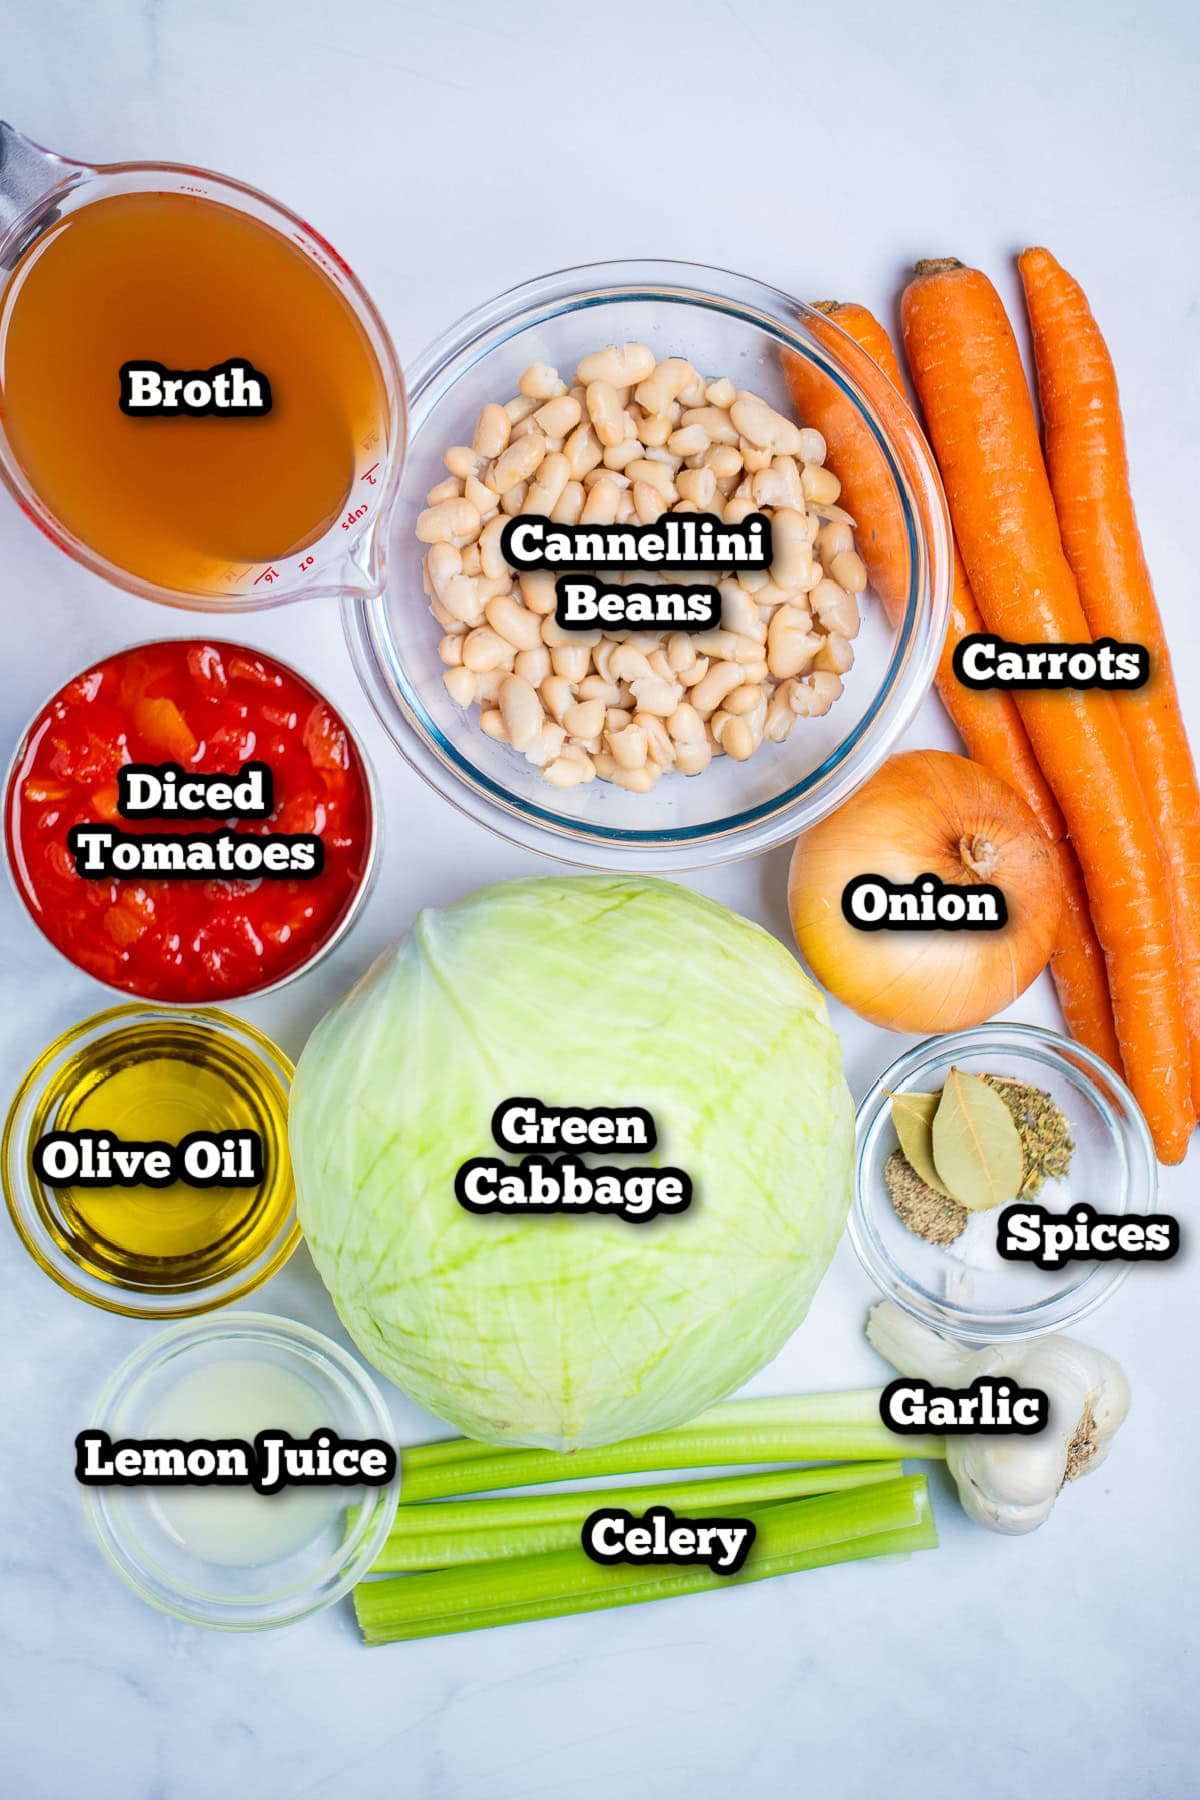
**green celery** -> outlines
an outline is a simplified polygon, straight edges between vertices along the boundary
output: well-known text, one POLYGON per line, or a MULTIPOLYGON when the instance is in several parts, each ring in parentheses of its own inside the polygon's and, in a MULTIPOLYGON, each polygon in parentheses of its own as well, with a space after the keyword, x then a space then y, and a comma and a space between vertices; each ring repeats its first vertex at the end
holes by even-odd
POLYGON ((913 1475, 864 1488, 748 1509, 759 1532, 744 1567, 734 1576, 721 1576, 700 1565, 675 1569, 596 1565, 579 1547, 479 1565, 466 1565, 433 1573, 387 1577, 361 1583, 355 1590, 355 1607, 365 1642, 371 1645, 589 1611, 703 1591, 831 1563, 932 1547, 937 1542, 925 1478, 913 1475))
POLYGON ((895 1460, 898 1454, 922 1460, 944 1457, 944 1439, 936 1437, 899 1438, 876 1418, 844 1424, 822 1421, 811 1424, 786 1418, 755 1424, 718 1425, 708 1429, 704 1423, 597 1448, 565 1453, 537 1449, 519 1450, 423 1469, 404 1464, 403 1498, 408 1504, 468 1493, 662 1470, 759 1464, 895 1460))
POLYGON ((664 1504, 677 1511, 684 1507, 706 1514, 729 1516, 752 1504, 763 1504, 889 1481, 902 1475, 902 1465, 896 1461, 838 1465, 652 1484, 635 1487, 589 1489, 480 1500, 440 1501, 399 1509, 389 1537, 372 1568, 372 1573, 430 1570, 464 1563, 535 1554, 576 1544, 582 1524, 593 1510, 604 1505, 618 1505, 633 1513, 664 1504))

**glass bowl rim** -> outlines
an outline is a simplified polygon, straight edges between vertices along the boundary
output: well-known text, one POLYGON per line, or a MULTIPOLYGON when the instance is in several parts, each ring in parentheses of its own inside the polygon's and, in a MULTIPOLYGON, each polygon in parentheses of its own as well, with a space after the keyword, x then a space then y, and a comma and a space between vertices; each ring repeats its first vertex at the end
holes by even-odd
POLYGON ((876 696, 850 733, 811 772, 782 794, 723 820, 651 831, 589 823, 522 800, 462 755, 427 713, 387 624, 388 583, 376 595, 343 598, 343 625, 356 673, 388 737, 412 768, 449 804, 506 840, 555 860, 602 870, 624 870, 649 854, 657 871, 686 870, 728 862, 775 847, 844 802, 887 758, 929 691, 950 617, 949 521, 936 464, 914 415, 906 435, 907 467, 901 471, 894 420, 886 424, 851 386, 829 353, 788 326, 789 316, 832 323, 805 303, 758 279, 717 267, 663 259, 620 259, 557 269, 504 291, 464 314, 409 364, 409 451, 450 387, 503 345, 531 328, 593 307, 657 299, 730 316, 819 364, 849 398, 886 459, 903 506, 912 562, 902 625, 876 696), (814 790, 821 790, 819 811, 805 808, 814 790))
MULTIPOLYGON (((241 1612, 236 1604, 174 1589, 141 1560, 137 1536, 120 1526, 108 1499, 121 1487, 81 1486, 85 1517, 107 1560, 132 1591, 149 1604, 187 1623, 233 1632, 273 1629, 309 1617, 341 1599, 367 1571, 385 1542, 397 1509, 402 1479, 399 1454, 395 1478, 375 1489, 375 1503, 363 1509, 351 1530, 303 1588, 286 1590, 274 1601, 249 1601, 256 1613, 241 1612)), ((370 1434, 392 1444, 395 1428, 378 1386, 348 1351, 317 1329, 282 1315, 233 1311, 220 1318, 176 1322, 138 1346, 116 1366, 88 1411, 88 1429, 110 1430, 119 1407, 174 1356, 209 1343, 271 1343, 307 1365, 319 1358, 330 1385, 369 1419, 370 1434)))
POLYGON ((873 1082, 856 1110, 854 1194, 846 1231, 861 1266, 873 1284, 911 1316, 947 1336, 977 1346, 1003 1339, 1028 1338, 1066 1329, 1095 1311, 1122 1283, 1133 1265, 1123 1260, 1096 1262, 1076 1285, 1032 1305, 982 1312, 960 1307, 947 1300, 932 1301, 892 1260, 881 1244, 873 1223, 874 1208, 866 1193, 866 1165, 890 1097, 925 1070, 960 1053, 995 1052, 1025 1057, 1067 1074, 1087 1093, 1113 1144, 1123 1132, 1128 1138, 1128 1166, 1118 1211, 1131 1217, 1151 1211, 1157 1192, 1158 1168, 1152 1137, 1138 1103, 1123 1079, 1094 1051, 1048 1028, 1016 1021, 994 1020, 954 1033, 930 1036, 892 1061, 873 1082))

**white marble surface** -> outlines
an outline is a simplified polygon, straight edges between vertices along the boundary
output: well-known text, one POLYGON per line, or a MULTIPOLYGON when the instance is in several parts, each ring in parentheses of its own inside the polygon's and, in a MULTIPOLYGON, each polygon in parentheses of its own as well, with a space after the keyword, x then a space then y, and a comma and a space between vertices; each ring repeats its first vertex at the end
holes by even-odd
MULTIPOLYGON (((1027 0, 1006 7, 747 4, 454 5, 207 0, 0 0, 0 106, 31 136, 87 159, 179 159, 230 171, 284 198, 323 229, 362 273, 405 356, 483 295, 551 266, 629 253, 685 257, 751 271, 805 296, 844 295, 886 308, 913 256, 951 251, 986 264, 1015 295, 1009 256, 1027 241, 1047 241, 1087 283, 1121 370, 1142 522, 1198 736, 1200 668, 1194 561, 1200 347, 1195 209, 1197 14, 1165 0, 1127 6, 1027 0)), ((239 1641, 175 1627, 128 1596, 87 1541, 71 1474, 72 1440, 99 1380, 151 1327, 90 1311, 48 1283, 2 1232, 4 1389, 0 1794, 19 1800, 198 1800, 243 1790, 285 1800, 411 1795, 436 1800, 714 1800, 727 1794, 777 1796, 1182 1800, 1196 1789, 1195 1614, 1194 1256, 1132 1277, 1090 1330, 1128 1366, 1136 1405, 1114 1456, 1032 1540, 1011 1543, 966 1526, 939 1486, 943 1548, 907 1565, 827 1571, 724 1595, 367 1654, 343 1609, 289 1632, 239 1641)), ((331 611, 245 619, 244 637, 287 652, 361 722, 385 778, 389 843, 385 872, 360 928, 321 973, 247 1012, 296 1050, 323 1008, 417 909, 532 865, 424 791, 370 724, 331 611)), ((6 616, 3 743, 62 676, 128 640, 190 623, 111 592, 63 558, 6 504, 0 505, 0 584, 6 616)), ((3 893, 3 1090, 52 1034, 106 999, 58 960, 3 893)), ((870 1381, 883 1372, 859 1336, 869 1288, 844 1246, 807 1323, 759 1385, 765 1391, 870 1381)), ((783 854, 695 883, 784 933, 783 854)), ((333 1329, 333 1313, 302 1251, 260 1302, 333 1329)), ((840 1014, 851 1081, 860 1092, 898 1044, 840 1014)), ((1190 1218, 1196 1159, 1163 1182, 1165 1204, 1190 1218)), ((1055 1021, 1044 980, 1014 1010, 1017 1017, 1055 1021)), ((909 742, 952 742, 931 708, 909 742)), ((398 1395, 397 1419, 411 1438, 422 1422, 398 1395)))

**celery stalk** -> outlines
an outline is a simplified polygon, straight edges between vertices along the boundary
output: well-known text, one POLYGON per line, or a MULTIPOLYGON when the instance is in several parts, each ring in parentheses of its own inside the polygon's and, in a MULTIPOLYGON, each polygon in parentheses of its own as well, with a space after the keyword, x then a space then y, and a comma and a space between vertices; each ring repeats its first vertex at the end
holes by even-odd
POLYGON ((748 1509, 759 1532, 744 1567, 734 1576, 721 1576, 702 1566, 678 1568, 597 1565, 578 1548, 415 1575, 386 1577, 358 1585, 354 1597, 360 1628, 369 1645, 570 1614, 702 1591, 834 1562, 932 1547, 936 1539, 925 1478, 915 1475, 864 1488, 748 1509))
POLYGON ((902 1476, 902 1465, 897 1461, 836 1465, 617 1488, 601 1488, 493 1499, 436 1502, 399 1509, 388 1539, 372 1568, 372 1573, 430 1570, 465 1563, 536 1554, 577 1544, 582 1525, 591 1512, 602 1505, 617 1505, 630 1512, 642 1512, 652 1504, 691 1509, 705 1515, 734 1516, 747 1507, 885 1482, 902 1476))
POLYGON ((592 1449, 564 1453, 536 1449, 514 1450, 421 1470, 404 1461, 403 1499, 410 1503, 468 1493, 660 1470, 768 1463, 893 1460, 899 1455, 921 1459, 944 1457, 944 1438, 896 1436, 877 1418, 857 1423, 775 1421, 705 1427, 702 1421, 693 1426, 592 1449))
MULTIPOLYGON (((865 1389, 795 1396, 776 1396, 726 1402, 710 1408, 676 1430, 694 1430, 717 1426, 769 1424, 789 1421, 793 1423, 878 1423, 880 1389, 865 1389)), ((514 1447, 459 1437, 408 1447, 402 1453, 405 1473, 511 1452, 514 1447)))

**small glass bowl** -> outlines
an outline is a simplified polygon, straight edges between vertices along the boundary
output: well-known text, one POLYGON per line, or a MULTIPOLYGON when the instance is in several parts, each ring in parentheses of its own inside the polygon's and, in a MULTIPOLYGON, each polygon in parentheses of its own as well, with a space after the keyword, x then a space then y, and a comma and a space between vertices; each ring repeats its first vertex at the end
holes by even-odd
MULTIPOLYGON (((1075 1147, 1065 1184, 1048 1184, 1035 1199, 1052 1210, 1085 1200, 1107 1214, 1140 1214, 1152 1209, 1157 1190, 1157 1167, 1152 1140, 1138 1104, 1124 1082, 1095 1054, 1059 1035, 1036 1026, 998 1022, 922 1042, 886 1069, 858 1107, 855 1195, 848 1227, 851 1241, 869 1277, 905 1311, 956 1338, 976 1345, 1065 1329, 1093 1311, 1120 1285, 1130 1266, 1126 1261, 1070 1261, 1053 1271, 994 1257, 981 1267, 955 1256, 955 1247, 930 1244, 901 1223, 886 1192, 883 1169, 898 1141, 889 1111, 892 1094, 939 1091, 953 1066, 976 1075, 1008 1076, 1048 1092, 1066 1117, 1075 1147)), ((994 1222, 1002 1209, 976 1216, 994 1222)))
POLYGON ((162 1008, 128 1005, 98 1013, 61 1033, 31 1065, 14 1095, 4 1127, 0 1166, 8 1209, 20 1239, 39 1267, 66 1291, 91 1304, 123 1316, 163 1320, 194 1315, 220 1307, 255 1290, 284 1265, 301 1239, 286 1134, 287 1105, 294 1065, 267 1036, 248 1023, 215 1009, 162 1008), (154 1057, 156 1052, 215 1067, 240 1095, 261 1139, 266 1173, 254 1214, 272 1222, 263 1241, 248 1213, 202 1264, 181 1255, 173 1272, 164 1258, 151 1286, 139 1278, 118 1241, 102 1241, 86 1229, 63 1199, 72 1190, 44 1183, 33 1166, 33 1150, 40 1136, 60 1128, 64 1102, 107 1070, 154 1057))
MULTIPOLYGON (((386 1541, 399 1500, 400 1471, 387 1486, 323 1487, 254 1498, 259 1507, 322 1496, 327 1504, 312 1508, 312 1535, 279 1557, 246 1562, 212 1560, 189 1549, 160 1509, 153 1486, 87 1486, 82 1489, 85 1515, 110 1564, 139 1597, 181 1621, 229 1631, 261 1630, 296 1622, 334 1603, 365 1575, 386 1541)), ((107 1432, 111 1440, 191 1436, 247 1438, 247 1428, 209 1427, 202 1431, 163 1430, 161 1411, 175 1385, 225 1361, 243 1368, 247 1361, 261 1363, 303 1382, 325 1426, 344 1439, 394 1440, 392 1421, 376 1385, 344 1350, 319 1332, 281 1317, 244 1312, 196 1325, 177 1325, 140 1346, 112 1375, 94 1406, 88 1428, 107 1432)), ((244 1491, 188 1489, 213 1509, 247 1502, 244 1491)), ((264 1416, 254 1429, 291 1429, 285 1421, 264 1416)))
POLYGON ((459 810, 523 848, 589 868, 663 873, 732 861, 784 842, 837 807, 884 761, 911 720, 932 681, 949 617, 950 551, 945 504, 933 458, 912 413, 871 358, 821 314, 773 288, 726 271, 674 262, 635 261, 578 267, 551 274, 499 296, 459 321, 410 368, 410 446, 390 533, 387 583, 381 595, 346 598, 343 617, 356 670, 387 732, 410 765, 459 810), (516 752, 480 731, 477 708, 459 709, 446 692, 437 647, 441 631, 428 610, 415 525, 428 489, 445 478, 444 451, 471 441, 482 406, 516 394, 519 375, 535 359, 571 372, 582 357, 609 342, 644 341, 661 357, 685 355, 707 376, 727 376, 792 415, 782 359, 795 356, 811 399, 805 423, 820 425, 831 407, 850 430, 889 518, 881 522, 901 564, 891 614, 869 593, 844 694, 824 718, 800 720, 784 745, 766 745, 746 763, 719 757, 694 780, 667 774, 647 796, 598 780, 567 790, 554 789, 516 752))

